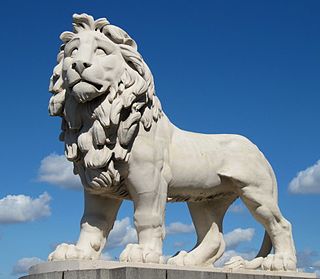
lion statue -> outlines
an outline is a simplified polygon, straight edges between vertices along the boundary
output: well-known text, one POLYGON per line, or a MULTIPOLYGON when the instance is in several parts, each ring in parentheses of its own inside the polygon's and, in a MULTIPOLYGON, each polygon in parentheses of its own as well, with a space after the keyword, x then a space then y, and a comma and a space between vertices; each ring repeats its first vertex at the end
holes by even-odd
POLYGON ((190 252, 182 251, 169 259, 167 263, 182 266, 211 266, 225 251, 222 229, 222 223, 226 210, 238 197, 242 200, 257 221, 263 225, 266 231, 261 249, 255 259, 247 261, 238 256, 233 258, 226 264, 230 268, 261 268, 267 270, 296 270, 296 256, 290 223, 283 217, 278 206, 276 178, 271 166, 256 146, 243 136, 226 134, 206 135, 183 131, 174 126, 163 112, 159 100, 156 96, 152 74, 139 53, 135 42, 125 31, 111 24, 104 18, 95 20, 87 14, 74 14, 73 19, 73 32, 63 32, 60 37, 63 41, 50 82, 50 90, 53 94, 49 103, 49 115, 62 117, 60 140, 65 141, 65 156, 74 164, 74 173, 80 176, 84 188, 85 206, 79 239, 76 244, 60 244, 49 256, 49 260, 80 259, 99 259, 109 233, 113 226, 119 208, 123 199, 133 200, 134 206, 134 223, 138 237, 138 244, 128 244, 119 257, 122 262, 163 263, 162 245, 165 234, 164 221, 166 202, 187 202, 197 234, 197 243, 190 252), (274 254, 269 254, 273 246, 274 254))

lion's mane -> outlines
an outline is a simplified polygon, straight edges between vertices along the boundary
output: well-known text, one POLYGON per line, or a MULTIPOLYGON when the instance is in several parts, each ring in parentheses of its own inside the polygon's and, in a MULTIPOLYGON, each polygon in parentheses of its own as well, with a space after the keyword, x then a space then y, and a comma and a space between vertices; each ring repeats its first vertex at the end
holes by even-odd
POLYGON ((96 188, 104 188, 119 185, 121 178, 118 169, 119 163, 128 161, 132 143, 138 131, 140 121, 143 125, 144 129, 148 130, 162 115, 161 105, 155 94, 153 75, 137 50, 137 45, 125 31, 111 24, 104 18, 96 20, 85 14, 78 15, 73 15, 73 32, 64 32, 59 36, 63 42, 57 58, 58 63, 54 69, 50 82, 49 90, 53 93, 49 103, 49 115, 62 117, 62 122, 60 140, 65 141, 65 156, 74 163, 74 172, 80 175, 83 184, 96 188), (116 80, 105 94, 85 103, 80 103, 75 100, 64 83, 62 68, 64 57, 64 47, 76 34, 85 31, 101 32, 120 48, 121 54, 126 62, 124 72, 120 80, 116 80))

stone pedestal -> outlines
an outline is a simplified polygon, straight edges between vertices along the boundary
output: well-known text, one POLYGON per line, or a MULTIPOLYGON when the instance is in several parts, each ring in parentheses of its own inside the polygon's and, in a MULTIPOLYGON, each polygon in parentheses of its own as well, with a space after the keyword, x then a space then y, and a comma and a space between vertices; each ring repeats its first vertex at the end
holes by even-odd
POLYGON ((102 260, 94 261, 73 260, 71 261, 65 261, 49 262, 36 265, 30 268, 29 275, 21 277, 20 279, 198 279, 273 279, 316 278, 316 275, 311 273, 287 272, 275 272, 239 270, 235 271, 221 268, 202 268, 180 267, 169 265, 147 264, 138 264, 122 263, 102 260))

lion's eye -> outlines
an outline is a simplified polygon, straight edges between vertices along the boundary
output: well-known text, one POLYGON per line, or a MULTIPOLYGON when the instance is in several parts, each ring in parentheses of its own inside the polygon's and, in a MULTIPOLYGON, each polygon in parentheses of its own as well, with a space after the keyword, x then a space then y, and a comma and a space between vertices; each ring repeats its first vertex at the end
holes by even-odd
POLYGON ((107 55, 106 51, 105 50, 101 48, 97 48, 96 51, 96 55, 107 55))
POLYGON ((70 56, 73 57, 74 57, 78 51, 78 48, 75 48, 71 51, 70 56))

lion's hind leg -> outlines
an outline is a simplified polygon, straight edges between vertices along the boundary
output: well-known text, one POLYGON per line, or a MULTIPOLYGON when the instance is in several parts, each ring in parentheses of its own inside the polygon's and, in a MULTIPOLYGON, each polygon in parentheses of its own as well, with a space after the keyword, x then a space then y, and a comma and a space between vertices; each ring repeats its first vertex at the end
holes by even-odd
POLYGON ((225 250, 225 243, 223 239, 222 228, 222 223, 225 212, 236 197, 234 196, 226 198, 222 198, 218 200, 205 201, 201 202, 188 202, 189 211, 190 211, 197 234, 197 242, 194 248, 189 252, 181 251, 175 256, 168 260, 168 264, 171 264, 183 266, 212 266, 213 263, 221 257, 225 250))
POLYGON ((268 188, 264 185, 248 185, 242 187, 240 196, 243 201, 254 217, 259 222, 264 226, 271 239, 274 250, 274 254, 271 254, 266 257, 257 258, 252 261, 242 261, 235 259, 231 259, 231 261, 226 264, 227 267, 232 268, 248 268, 248 269, 261 267, 262 269, 269 270, 296 270, 296 257, 292 234, 291 225, 282 215, 278 206, 277 201, 272 192, 272 189, 268 188))

